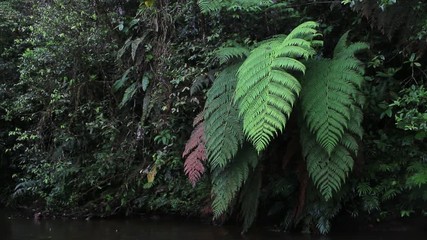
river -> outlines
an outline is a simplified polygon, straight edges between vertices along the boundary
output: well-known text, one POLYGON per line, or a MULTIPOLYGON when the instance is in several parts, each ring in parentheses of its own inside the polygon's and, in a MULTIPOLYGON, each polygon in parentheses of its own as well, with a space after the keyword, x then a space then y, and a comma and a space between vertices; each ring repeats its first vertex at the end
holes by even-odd
POLYGON ((265 229, 254 229, 244 236, 240 235, 238 227, 218 227, 191 221, 181 220, 162 220, 126 219, 94 220, 87 221, 83 220, 43 220, 37 221, 19 217, 14 217, 10 214, 4 211, 0 210, 0 240, 113 240, 167 240, 171 239, 184 240, 233 240, 237 239, 254 240, 318 240, 396 240, 400 239, 409 240, 426 240, 427 236, 425 231, 411 232, 376 232, 352 234, 341 233, 326 237, 315 237, 307 235, 292 235, 285 233, 279 233, 268 231, 265 229))

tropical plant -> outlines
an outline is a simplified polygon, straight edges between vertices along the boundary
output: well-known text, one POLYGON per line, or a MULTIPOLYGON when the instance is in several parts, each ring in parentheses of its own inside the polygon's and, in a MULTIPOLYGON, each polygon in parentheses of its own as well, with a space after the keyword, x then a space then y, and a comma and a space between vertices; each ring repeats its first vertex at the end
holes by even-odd
POLYGON ((341 37, 335 48, 333 59, 324 59, 307 62, 308 69, 303 82, 303 91, 301 95, 301 109, 305 121, 301 133, 301 139, 304 155, 307 160, 308 171, 314 183, 326 199, 330 199, 333 192, 338 190, 353 166, 353 157, 357 156, 358 150, 358 141, 362 136, 363 132, 361 127, 363 98, 360 89, 363 82, 363 64, 356 58, 355 54, 369 47, 363 43, 357 43, 347 46, 348 32, 341 37))
POLYGON ((319 35, 316 29, 318 23, 312 22, 307 22, 297 26, 288 36, 270 39, 254 49, 239 69, 238 74, 238 80, 236 88, 235 100, 238 104, 239 108, 239 113, 243 120, 243 127, 245 134, 254 145, 259 152, 265 149, 273 137, 284 130, 286 122, 290 115, 295 101, 301 90, 301 86, 298 80, 293 76, 292 72, 299 72, 304 73, 306 69, 305 65, 299 60, 304 59, 306 60, 316 53, 313 47, 321 45, 322 42, 313 39, 319 35))
POLYGON ((207 217, 213 215, 216 224, 235 217, 243 221, 243 230, 247 231, 258 215, 278 223, 278 230, 327 233, 331 228, 332 218, 349 214, 365 222, 404 217, 421 217, 427 215, 426 94, 427 2, 418 0, 395 1, 387 0, 302 1, 292 0, 202 0, 182 1, 160 0, 72 1, 0 0, 0 182, 0 202, 46 213, 79 217, 137 213, 172 214, 207 217), (372 55, 356 55, 368 47, 363 43, 347 44, 348 32, 338 40, 343 29, 351 29, 351 37, 370 43, 372 55), (289 26, 296 26, 308 18, 322 23, 307 22, 293 30, 289 26), (359 58, 367 61, 366 74, 359 58), (192 125, 190 120, 200 113, 192 125))
MULTIPOLYGON (((321 36, 317 30, 318 24, 314 22, 305 22, 296 27, 286 36, 280 35, 259 43, 248 55, 246 48, 240 46, 223 48, 217 51, 219 62, 229 64, 221 71, 208 92, 205 107, 205 128, 207 155, 206 165, 211 170, 214 219, 227 212, 240 190, 240 198, 245 232, 255 219, 259 193, 261 185, 260 159, 259 154, 263 153, 276 137, 285 133, 288 119, 296 111, 302 113, 299 123, 301 144, 304 158, 307 163, 307 170, 317 188, 325 200, 331 199, 334 192, 338 191, 353 167, 353 158, 358 154, 358 140, 363 135, 361 129, 363 97, 360 88, 363 82, 363 63, 354 56, 369 47, 363 43, 347 44, 348 32, 342 36, 335 48, 333 59, 313 59, 317 47, 322 46, 323 42, 317 38, 321 36), (256 150, 249 148, 245 140, 253 144, 256 150), (249 184, 253 184, 251 194, 247 189, 249 184)), ((191 172, 187 167, 185 172, 191 172)), ((189 144, 195 139, 191 138, 189 144)))
POLYGON ((389 105, 391 109, 396 109, 395 119, 397 127, 404 130, 416 132, 416 138, 421 140, 427 137, 427 110, 426 106, 427 102, 427 90, 422 86, 416 86, 414 85, 401 91, 402 96, 396 99, 393 103, 389 105))
POLYGON ((203 13, 216 13, 223 9, 230 11, 242 10, 243 11, 256 11, 263 7, 269 6, 275 3, 271 0, 215 0, 198 0, 198 4, 200 8, 203 13))
POLYGON ((187 143, 183 155, 186 159, 184 164, 185 172, 193 186, 194 186, 196 182, 200 179, 205 170, 203 163, 206 159, 205 137, 204 128, 203 116, 203 112, 198 114, 193 123, 194 130, 193 131, 189 141, 187 143))

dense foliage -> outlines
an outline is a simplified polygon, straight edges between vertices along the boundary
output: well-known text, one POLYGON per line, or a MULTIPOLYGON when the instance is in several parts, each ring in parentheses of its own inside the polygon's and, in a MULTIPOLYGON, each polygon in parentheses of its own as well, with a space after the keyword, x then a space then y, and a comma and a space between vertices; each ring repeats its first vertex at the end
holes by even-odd
POLYGON ((330 230, 332 218, 350 216, 377 222, 389 219, 426 216, 427 188, 427 64, 425 52, 427 48, 427 4, 423 1, 352 0, 338 1, 283 0, 270 1, 238 0, 119 0, 58 0, 46 1, 0 0, 0 182, 0 204, 37 209, 47 215, 57 214, 84 217, 140 213, 160 213, 212 217, 217 223, 241 218, 245 232, 258 218, 275 220, 279 229, 326 233, 330 230))

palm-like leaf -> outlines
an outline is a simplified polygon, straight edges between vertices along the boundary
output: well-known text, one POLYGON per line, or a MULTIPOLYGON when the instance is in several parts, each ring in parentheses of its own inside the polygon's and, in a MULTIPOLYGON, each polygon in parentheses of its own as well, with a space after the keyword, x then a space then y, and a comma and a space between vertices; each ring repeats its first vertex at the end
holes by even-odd
MULTIPOLYGON (((340 143, 333 151, 330 155, 325 150, 325 149, 318 145, 313 135, 309 131, 309 130, 303 127, 301 131, 301 139, 303 147, 303 154, 306 159, 308 172, 315 185, 326 200, 332 198, 334 192, 338 191, 352 169, 353 167, 353 160, 350 150, 340 143)), ((347 139, 347 133, 344 138, 342 139, 347 139)), ((352 144, 350 147, 353 148, 352 144)))
POLYGON ((295 72, 305 72, 306 68, 304 64, 298 59, 307 59, 315 53, 313 46, 319 44, 319 41, 312 40, 319 34, 316 32, 317 23, 313 22, 306 22, 295 28, 288 36, 276 38, 264 42, 258 47, 254 49, 239 69, 238 74, 238 80, 236 89, 235 100, 238 104, 240 114, 243 118, 243 126, 244 132, 248 138, 254 145, 258 151, 264 150, 272 138, 278 133, 284 130, 285 126, 293 107, 293 105, 301 89, 301 85, 292 73, 295 72))
POLYGON ((237 109, 232 100, 235 89, 236 79, 236 73, 240 63, 226 68, 220 74, 207 94, 207 100, 205 106, 205 119, 206 125, 205 129, 206 137, 206 146, 208 154, 208 158, 210 165, 213 169, 218 167, 223 168, 235 155, 243 143, 244 137, 241 121, 239 121, 237 109))
POLYGON ((223 169, 217 169, 213 171, 212 176, 212 190, 213 200, 212 205, 214 216, 214 218, 217 218, 226 212, 236 195, 242 186, 246 181, 252 169, 255 168, 258 162, 258 158, 255 150, 250 146, 244 146, 237 154, 235 158, 223 169))
POLYGON ((335 49, 333 59, 312 60, 306 63, 308 69, 303 82, 303 89, 301 93, 301 105, 304 121, 301 128, 301 141, 303 149, 303 154, 307 162, 307 170, 315 185, 326 199, 330 199, 335 191, 339 190, 353 166, 353 158, 358 154, 358 140, 362 137, 363 131, 361 124, 363 116, 361 109, 365 100, 360 90, 363 79, 364 70, 360 61, 355 57, 356 53, 366 49, 367 45, 363 43, 358 43, 347 46, 348 32, 341 37, 335 49))
POLYGON ((193 186, 195 185, 205 171, 204 162, 206 161, 206 157, 205 140, 204 131, 203 112, 197 115, 193 123, 194 129, 190 137, 190 138, 186 144, 185 149, 183 153, 183 158, 185 158, 184 167, 184 173, 188 176, 189 180, 193 186))
POLYGON ((363 68, 360 62, 354 55, 357 52, 367 48, 366 44, 359 43, 350 45, 347 49, 343 49, 348 35, 344 34, 336 47, 334 59, 311 60, 306 63, 307 69, 303 84, 303 89, 301 93, 301 101, 303 116, 306 121, 308 127, 314 134, 318 142, 326 151, 330 155, 342 138, 346 129, 349 127, 349 122, 351 118, 352 109, 356 105, 361 105, 359 89, 363 81, 363 68))
POLYGON ((216 51, 216 57, 221 65, 229 62, 234 59, 243 59, 247 57, 250 53, 249 49, 245 47, 238 45, 237 45, 233 47, 222 47, 217 50, 216 51))

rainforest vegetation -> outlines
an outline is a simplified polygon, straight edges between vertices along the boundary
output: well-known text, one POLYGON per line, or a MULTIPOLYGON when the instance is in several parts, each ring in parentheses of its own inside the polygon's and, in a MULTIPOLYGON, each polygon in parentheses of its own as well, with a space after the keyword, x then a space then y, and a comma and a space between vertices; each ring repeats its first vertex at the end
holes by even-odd
POLYGON ((279 230, 327 234, 333 227, 335 218, 354 218, 368 223, 407 218, 426 218, 427 209, 427 1, 416 0, 136 0, 0 0, 0 205, 40 212, 45 216, 92 217, 126 216, 138 214, 165 214, 212 219, 216 224, 241 223, 244 232, 258 222, 267 222, 279 230))

